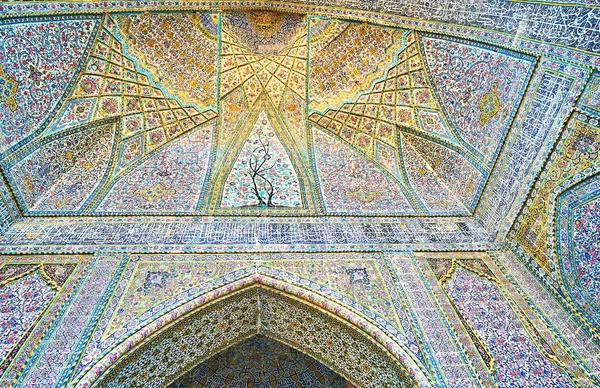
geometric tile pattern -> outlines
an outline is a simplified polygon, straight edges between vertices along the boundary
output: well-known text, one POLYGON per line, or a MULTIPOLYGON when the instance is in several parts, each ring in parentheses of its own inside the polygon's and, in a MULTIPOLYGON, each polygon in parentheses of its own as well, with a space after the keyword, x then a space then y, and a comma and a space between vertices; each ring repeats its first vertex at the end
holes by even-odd
POLYGON ((574 103, 585 86, 590 70, 583 66, 576 66, 564 61, 542 57, 537 66, 512 126, 511 132, 504 147, 506 151, 498 160, 476 212, 476 216, 484 227, 494 236, 503 237, 510 228, 527 196, 528 190, 532 186, 571 112, 574 103))
MULTIPOLYGON (((3 235, 14 222, 13 217, 7 205, 4 201, 1 193, 0 195, 0 235, 3 235)), ((0 182, 0 185, 3 185, 3 182, 0 182)))
POLYGON ((248 12, 227 12, 222 14, 220 57, 220 121, 217 130, 217 144, 205 208, 207 212, 245 213, 251 211, 265 213, 276 212, 280 214, 313 213, 318 206, 312 169, 310 165, 305 120, 307 57, 307 23, 305 15, 258 11, 248 12))
POLYGON ((127 53, 127 47, 120 35, 119 28, 112 17, 106 17, 82 72, 66 105, 46 133, 52 133, 79 123, 83 120, 88 121, 114 117, 121 117, 120 135, 124 139, 143 133, 145 153, 150 152, 170 140, 215 116, 215 112, 210 109, 200 114, 200 110, 209 106, 184 105, 177 99, 170 97, 155 81, 150 73, 142 69, 136 59, 127 53))
POLYGON ((330 107, 335 107, 349 99, 354 99, 356 95, 371 88, 373 82, 377 80, 387 64, 392 62, 395 53, 405 45, 406 30, 389 28, 361 23, 356 23, 326 18, 310 17, 310 78, 309 82, 310 100, 310 109, 323 112, 330 107))
POLYGON ((241 84, 249 107, 254 105, 262 90, 266 91, 275 107, 279 106, 282 99, 285 88, 289 88, 300 97, 305 98, 307 42, 305 23, 298 23, 305 19, 295 14, 248 12, 245 17, 237 13, 225 14, 222 32, 221 57, 221 98, 241 84), (257 30, 262 32, 263 39, 259 41, 262 45, 266 41, 271 41, 269 48, 261 50, 260 45, 254 44, 247 46, 240 40, 257 33, 257 30), (281 39, 278 43, 276 38, 281 39))
POLYGON ((179 383, 233 386, 246 383, 271 385, 446 386, 599 386, 598 370, 600 183, 598 104, 600 80, 597 29, 600 13, 589 1, 564 0, 584 7, 481 0, 459 2, 374 2, 301 5, 293 3, 255 3, 206 1, 183 3, 176 0, 168 3, 20 2, 0 6, 0 181, 0 235, 0 252, 98 252, 91 257, 0 256, 0 386, 86 386, 100 378, 108 386, 166 386, 189 372, 179 383), (498 261, 502 254, 463 251, 504 248, 500 241, 520 211, 507 245, 535 271, 512 274, 498 261), (389 13, 331 7, 345 5, 389 13), (530 276, 541 278, 552 294, 530 276))
POLYGON ((396 362, 388 351, 376 345, 363 334, 344 323, 331 317, 319 309, 282 294, 253 287, 244 291, 225 297, 221 303, 203 308, 156 336, 155 340, 137 348, 132 355, 107 374, 103 374, 101 385, 111 387, 127 385, 134 387, 143 386, 145 380, 150 380, 165 385, 178 378, 180 374, 192 369, 217 351, 239 342, 258 333, 276 341, 289 344, 303 353, 318 360, 360 386, 375 387, 390 381, 396 381, 411 387, 417 386, 415 379, 409 375, 405 366, 396 362), (157 351, 168 357, 148 357, 157 351), (183 345, 186 352, 177 351, 183 345))
POLYGON ((117 15, 116 19, 123 42, 127 44, 127 53, 138 60, 141 67, 148 70, 154 80, 158 81, 170 95, 179 97, 181 101, 201 107, 216 107, 217 62, 218 61, 217 34, 218 14, 189 12, 191 13, 149 13, 117 15))
POLYGON ((88 218, 64 219, 60 222, 44 223, 34 220, 27 223, 17 222, 0 240, 0 253, 19 253, 26 246, 30 252, 58 252, 68 249, 78 252, 88 252, 102 246, 107 249, 128 252, 211 252, 218 251, 237 252, 241 249, 249 251, 261 251, 265 249, 274 249, 278 251, 294 251, 307 249, 317 251, 356 250, 400 250, 428 246, 432 249, 473 249, 488 249, 493 246, 487 233, 475 222, 468 219, 440 220, 395 217, 377 221, 362 217, 345 217, 325 222, 293 218, 283 219, 279 217, 228 217, 192 218, 175 216, 157 218, 153 217, 135 218, 119 217, 112 223, 94 223, 88 218))
MULTIPOLYGON (((29 178, 46 182, 43 198, 27 199, 21 191, 30 183, 13 181, 22 207, 29 214, 90 214, 94 208, 126 214, 164 214, 171 211, 199 214, 262 212, 284 215, 310 214, 470 216, 477 204, 529 74, 532 62, 529 56, 489 50, 472 42, 450 40, 405 29, 291 13, 262 10, 245 12, 184 12, 108 14, 102 17, 89 51, 56 116, 43 127, 46 140, 67 136, 74 128, 109 119, 116 126, 114 144, 95 168, 80 176, 95 175, 88 184, 49 183, 58 175, 48 174, 29 178), (148 163, 150 155, 185 133, 216 118, 213 149, 203 144, 201 167, 177 194, 166 182, 143 183, 130 174, 147 176, 140 164, 148 163), (275 128, 272 150, 286 150, 275 155, 265 151, 263 158, 277 163, 245 165, 256 153, 242 147, 259 107, 269 107, 269 119, 275 128), (342 151, 355 159, 350 166, 327 166, 335 155, 325 156, 306 125, 310 122, 351 147, 342 151), (132 185, 130 194, 106 204, 115 185, 132 185), (478 79, 477 93, 465 90, 468 77, 478 79), (78 190, 75 201, 64 194, 78 190), (441 54, 448 50, 454 53, 449 60, 441 54), (478 62, 471 67, 459 65, 463 62, 478 62), (385 190, 377 186, 377 181, 385 182, 385 190), (510 85, 501 79, 515 79, 510 85)), ((12 105, 15 77, 4 81, 5 100, 12 105)), ((32 71, 36 83, 45 79, 32 71)), ((259 140, 254 134, 249 143, 259 140)))
MULTIPOLYGON (((402 33, 402 45, 397 45, 393 56, 384 60, 374 54, 371 62, 384 63, 387 67, 378 69, 377 76, 367 89, 340 103, 338 107, 332 107, 318 111, 311 105, 310 121, 349 144, 402 182, 412 196, 418 212, 438 214, 463 214, 472 211, 489 172, 485 166, 492 161, 491 155, 487 160, 481 153, 464 141, 448 120, 448 116, 437 99, 447 99, 445 95, 438 96, 430 81, 421 51, 426 51, 429 42, 425 41, 420 49, 418 33, 411 31, 402 33)), ((508 97, 502 94, 502 105, 497 92, 497 84, 495 88, 480 98, 481 103, 472 108, 479 121, 471 125, 481 127, 497 115, 501 107, 505 113, 504 102, 508 97), (483 101, 486 97, 490 107, 485 108, 483 101)), ((531 61, 527 59, 515 64, 522 67, 520 84, 528 79, 531 61)), ((484 143, 500 146, 503 134, 483 131, 489 134, 484 143)), ((468 68, 453 69, 452 77, 469 77, 468 68)), ((511 64, 489 64, 485 56, 479 60, 490 67, 495 66, 510 70, 511 64)), ((489 70, 478 74, 482 82, 492 83, 489 70)), ((464 49, 458 54, 464 56, 462 60, 467 60, 469 53, 464 49)), ((511 97, 511 106, 519 101, 520 95, 511 97)), ((349 42, 345 50, 352 51, 353 40, 349 42)), ((336 44, 345 38, 341 33, 337 38, 336 44)), ((331 70, 330 77, 335 78, 335 70, 331 70)), ((321 178, 321 184, 326 185, 327 179, 321 178)), ((440 72, 441 64, 434 70, 440 72)), ((363 39, 370 37, 363 32, 363 39)), ((522 93, 523 87, 517 89, 522 93)))
MULTIPOLYGON (((388 60, 389 67, 379 71, 385 75, 380 78, 366 91, 338 108, 331 108, 322 113, 317 111, 310 114, 309 120, 356 147, 373 159, 377 144, 382 143, 394 149, 398 147, 396 126, 401 125, 419 128, 417 112, 418 108, 433 109, 433 115, 439 108, 429 87, 422 60, 420 56, 415 31, 403 36, 403 45, 396 50, 394 57, 388 60)), ((431 131, 448 132, 447 125, 439 115, 432 117, 431 131)), ((378 62, 382 59, 374 56, 371 60, 378 62)), ((352 41, 346 44, 351 47, 352 41)))
POLYGON ((362 316, 403 344, 407 341, 402 330, 397 328, 398 314, 404 325, 405 319, 401 310, 395 311, 384 279, 386 275, 376 261, 378 256, 352 253, 333 255, 328 254, 242 255, 133 255, 116 285, 114 293, 82 358, 78 371, 82 371, 102 355, 142 328, 160 321, 165 314, 174 318, 173 310, 189 303, 203 303, 212 300, 213 295, 223 295, 222 286, 235 290, 235 284, 253 282, 256 275, 295 287, 299 287, 312 295, 311 300, 316 303, 314 297, 324 297, 332 303, 340 303, 352 310, 352 316, 362 316))
MULTIPOLYGON (((505 294, 504 285, 480 259, 461 259, 461 254, 428 260, 462 321, 452 325, 453 335, 461 335, 456 348, 445 351, 446 341, 437 347, 429 342, 437 340, 432 331, 415 343, 413 336, 419 335, 418 324, 413 321, 412 309, 420 314, 421 319, 431 313, 432 306, 408 305, 397 300, 396 293, 411 290, 409 297, 422 285, 419 277, 408 276, 403 265, 395 265, 396 275, 391 276, 381 255, 360 253, 318 254, 257 254, 243 255, 132 255, 121 272, 116 266, 117 261, 98 255, 98 265, 84 283, 84 289, 73 297, 84 315, 68 313, 49 341, 69 349, 66 355, 45 356, 50 349, 35 355, 35 369, 27 371, 20 381, 30 384, 46 376, 53 381, 79 381, 102 356, 137 333, 146 339, 150 332, 140 328, 164 324, 184 317, 139 346, 113 370, 102 374, 103 383, 113 386, 145 386, 147 379, 168 384, 189 370, 196 380, 227 378, 215 369, 199 371, 199 364, 230 346, 259 333, 270 339, 289 346, 321 363, 360 386, 385 386, 385 381, 410 381, 397 363, 389 364, 389 353, 365 340, 365 331, 375 337, 393 335, 394 343, 410 344, 410 351, 401 357, 410 357, 421 348, 429 359, 432 349, 440 349, 444 362, 458 359, 447 352, 462 352, 461 346, 469 346, 468 357, 479 351, 488 362, 488 369, 475 371, 490 373, 497 385, 510 386, 536 381, 537 385, 546 386, 549 381, 557 381, 563 386, 573 386, 569 376, 547 358, 556 350, 553 334, 546 331, 541 334, 505 294), (350 319, 362 317, 361 329, 352 329, 331 314, 350 319), (75 347, 73 325, 81 325, 82 334, 75 347), (243 298, 236 290, 257 280, 261 282, 243 292, 243 298), (276 287, 277 291, 261 291, 251 296, 256 287, 276 287), (70 359, 68 368, 51 371, 52 366, 64 365, 70 359), (148 357, 159 349, 163 357, 148 357), (192 308, 187 305, 193 302, 204 307, 192 308), (461 343, 468 337, 475 345, 461 343), (88 299, 89 306, 79 306, 88 299), (69 331, 70 337, 61 338, 69 331)), ((1 267, 0 279, 29 279, 41 266, 36 262, 1 267)), ((74 266, 43 264, 43 279, 48 277, 51 291, 65 282, 74 266)), ((459 380, 470 387, 476 381, 471 373, 455 373, 444 367, 449 385, 459 380)), ((296 369, 289 377, 293 382, 313 378, 296 369)), ((433 330, 440 322, 426 324, 433 330)))

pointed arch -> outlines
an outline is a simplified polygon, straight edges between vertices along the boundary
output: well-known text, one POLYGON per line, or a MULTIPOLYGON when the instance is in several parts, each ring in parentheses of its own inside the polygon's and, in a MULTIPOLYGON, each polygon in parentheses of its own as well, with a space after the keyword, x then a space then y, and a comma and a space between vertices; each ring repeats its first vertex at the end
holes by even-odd
POLYGON ((148 378, 160 386, 166 385, 200 363, 227 348, 257 334, 261 334, 295 348, 317 360, 358 386, 431 386, 422 365, 401 345, 386 335, 384 331, 343 306, 307 290, 262 274, 254 274, 231 283, 194 299, 165 314, 136 332, 83 371, 72 383, 71 387, 120 386, 131 383, 126 381, 134 370, 137 378, 148 378), (160 352, 161 358, 151 355, 160 352))

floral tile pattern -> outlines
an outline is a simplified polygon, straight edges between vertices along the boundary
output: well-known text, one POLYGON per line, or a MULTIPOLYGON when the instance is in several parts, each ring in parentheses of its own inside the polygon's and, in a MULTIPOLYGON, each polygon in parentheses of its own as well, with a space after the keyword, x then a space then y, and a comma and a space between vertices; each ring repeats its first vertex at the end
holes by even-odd
POLYGON ((142 159, 119 177, 115 179, 105 197, 99 204, 96 212, 103 212, 126 211, 130 212, 190 211, 195 208, 207 171, 207 161, 210 151, 212 135, 214 128, 213 123, 207 123, 193 130, 162 148, 142 159))
POLYGON ((568 377, 549 361, 543 357, 533 344, 495 284, 459 266, 452 277, 446 282, 444 287, 464 315, 466 320, 488 348, 496 363, 494 374, 497 384, 502 387, 511 387, 526 384, 532 386, 549 387, 558 385, 563 386, 575 386, 568 377))
POLYGON ((405 214, 411 212, 413 208, 407 198, 401 183, 391 176, 377 167, 373 161, 365 158, 357 151, 347 144, 318 128, 312 128, 314 138, 316 163, 321 185, 326 210, 333 213, 392 214, 405 214))
POLYGON ((201 385, 217 385, 229 388, 252 384, 281 388, 296 385, 319 388, 323 387, 348 388, 346 380, 322 364, 299 352, 278 342, 263 336, 255 336, 237 344, 197 366, 169 386, 173 388, 189 388, 201 385))
POLYGON ((391 29, 370 25, 316 17, 311 19, 310 24, 311 33, 310 37, 311 47, 310 73, 311 77, 309 83, 311 109, 318 111, 323 111, 327 108, 336 106, 348 99, 353 99, 358 92, 370 89, 372 83, 378 78, 397 51, 404 46, 405 35, 406 31, 401 29, 391 29), (377 58, 380 60, 372 61, 367 58, 377 58))
POLYGON ((127 51, 139 60, 142 67, 149 69, 154 79, 160 82, 169 94, 180 97, 183 102, 202 107, 216 106, 217 52, 217 32, 218 14, 204 13, 143 13, 141 14, 130 14, 116 17, 118 27, 127 44, 127 51))
POLYGON ((214 350, 235 344, 258 333, 262 334, 277 341, 287 343, 311 356, 315 354, 326 354, 327 366, 337 368, 352 381, 360 386, 375 387, 390 381, 400 382, 406 386, 418 386, 405 368, 395 363, 386 351, 376 346, 363 336, 350 328, 326 315, 320 310, 312 308, 280 294, 258 288, 253 288, 226 298, 226 302, 218 308, 210 307, 167 331, 149 346, 139 348, 131 358, 103 378, 102 384, 109 387, 122 385, 141 386, 146 381, 167 384, 173 381, 182 368, 192 368, 205 359, 214 350), (147 352, 160 352, 166 354, 171 358, 167 363, 165 358, 149 358, 147 352), (342 357, 342 348, 353 349, 346 354, 353 359, 349 362, 342 357), (171 351, 181 346, 190 350, 185 352, 171 351), (172 335, 173 329, 181 333, 177 336, 172 335), (333 325, 336 335, 329 334, 333 325), (131 379, 135 375, 141 375, 141 379, 131 379), (322 338, 319 342, 309 338, 322 338), (263 309, 258 310, 258 300, 263 309), (153 359, 150 366, 146 360, 153 359), (360 364, 352 361, 362 360, 360 364), (260 315, 260 324, 256 321, 260 315))
POLYGON ((149 314, 163 306, 168 306, 170 301, 185 295, 184 293, 195 286, 199 286, 206 282, 226 275, 237 270, 250 266, 248 261, 210 261, 196 264, 190 261, 178 263, 162 263, 158 261, 144 261, 138 263, 113 315, 107 328, 103 334, 105 338, 115 334, 119 330, 124 331, 127 327, 139 320, 144 320, 144 314, 149 314))
POLYGON ((524 211, 515 233, 515 239, 536 261, 540 267, 548 272, 552 269, 549 257, 548 234, 552 232, 552 224, 554 220, 553 209, 549 206, 557 190, 562 192, 561 187, 586 171, 594 171, 600 162, 599 156, 600 150, 600 127, 597 119, 588 118, 584 115, 574 115, 570 120, 558 143, 555 151, 536 184, 535 195, 524 211))
POLYGON ((15 371, 20 374, 25 364, 31 362, 38 354, 36 350, 41 340, 45 338, 50 324, 64 313, 64 309, 80 278, 88 262, 87 258, 83 256, 16 256, 11 258, 3 258, 3 264, 0 270, 0 350, 1 354, 0 363, 0 374, 10 381, 16 378, 15 371))
POLYGON ((530 57, 509 52, 466 43, 436 36, 424 35, 420 41, 429 75, 440 102, 460 139, 472 149, 482 154, 487 162, 491 162, 499 147, 524 92, 534 65, 530 57))
POLYGON ((556 269, 559 275, 562 291, 569 296, 590 321, 596 324, 600 321, 599 309, 600 303, 600 285, 599 278, 600 266, 599 259, 600 255, 598 241, 600 241, 599 199, 600 177, 596 174, 561 193, 557 199, 556 224, 556 269))
MULTIPOLYGON (((379 59, 385 66, 376 70, 376 76, 365 90, 356 90, 349 97, 320 110, 318 105, 310 101, 310 121, 352 145, 371 159, 383 165, 387 171, 400 179, 421 205, 419 210, 431 214, 460 214, 472 211, 489 172, 485 166, 495 159, 495 149, 500 147, 509 122, 523 93, 532 68, 531 57, 515 58, 498 56, 492 60, 488 51, 477 52, 473 47, 464 45, 462 51, 455 48, 432 48, 432 37, 398 29, 402 38, 388 57, 379 59), (448 118, 467 114, 472 133, 487 134, 482 144, 495 145, 494 152, 482 152, 472 145, 473 139, 464 140, 467 123, 448 118), (499 97, 498 86, 491 77, 497 67, 499 73, 519 72, 519 82, 504 85, 509 91, 499 97), (463 79, 473 79, 475 72, 481 72, 479 77, 487 82, 488 92, 480 96, 471 96, 463 79), (442 92, 445 88, 454 93, 464 93, 460 101, 466 101, 468 108, 459 108, 461 113, 449 111, 441 101, 446 101, 454 107, 458 103, 442 92), (448 51, 458 51, 461 60, 439 59, 448 51), (458 63, 472 61, 478 54, 480 66, 471 68, 458 63), (486 125, 505 128, 499 133, 484 129, 486 125), (447 84, 449 79, 458 79, 457 84, 447 84), (502 123, 496 122, 498 115, 503 116, 502 123), (425 64, 436 60, 442 63, 425 64)), ((330 72, 328 79, 333 79, 340 66, 325 66, 330 72)), ((348 38, 341 34, 335 37, 336 45, 348 38)), ((371 39, 364 30, 361 35, 365 39, 371 39)), ((318 34, 315 45, 318 51, 320 42, 318 34)), ((335 63, 335 58, 324 62, 335 63)), ((336 31, 331 25, 327 30, 336 31)), ((326 85, 321 80, 314 81, 326 85)))
POLYGON ((15 346, 20 345, 25 338, 24 337, 32 328, 31 326, 36 323, 42 313, 56 293, 36 271, 33 274, 13 282, 1 288, 0 302, 2 305, 2 311, 0 314, 0 325, 2 329, 0 333, 0 353, 3 360, 7 358, 12 352, 15 346))
POLYGON ((22 23, 5 23, 0 29, 0 100, 0 154, 12 146, 39 131, 46 122, 52 118, 52 114, 59 105, 81 68, 83 60, 87 55, 99 24, 98 17, 92 18, 40 19, 22 23))
POLYGON ((115 123, 97 124, 75 130, 63 136, 53 136, 46 138, 39 148, 31 148, 19 158, 12 162, 8 170, 9 179, 17 183, 18 195, 27 205, 31 211, 78 211, 91 199, 92 195, 104 179, 111 164, 116 143, 117 129, 115 123))
MULTIPOLYGON (((423 215, 463 216, 472 213, 481 196, 497 154, 532 71, 532 57, 507 50, 495 51, 484 45, 388 26, 303 14, 262 10, 246 12, 131 12, 104 15, 96 24, 99 29, 89 41, 90 53, 82 62, 71 88, 63 92, 65 101, 56 106, 58 114, 47 119, 42 130, 47 139, 28 145, 38 149, 50 139, 68 136, 74 128, 106 121, 114 122, 119 129, 114 141, 117 152, 102 151, 105 164, 96 163, 95 176, 108 177, 109 182, 81 185, 77 204, 71 204, 64 191, 55 192, 42 204, 17 195, 24 210, 35 215, 90 214, 96 210, 133 214, 168 214, 172 212, 195 214, 234 213, 265 208, 266 213, 288 214, 423 215), (109 206, 99 203, 112 196, 111 189, 124 183, 123 176, 141 174, 137 165, 181 136, 214 119, 215 124, 211 149, 201 155, 203 167, 193 190, 183 190, 182 195, 192 194, 198 203, 181 205, 180 201, 152 204, 160 198, 175 195, 166 183, 150 182, 134 189, 143 201, 120 199, 109 206), (344 190, 355 199, 330 199, 333 166, 324 166, 317 139, 310 136, 309 122, 356 149, 356 165, 343 174, 358 175, 349 170, 369 165, 381 170, 391 198, 384 199, 376 183, 380 173, 351 184, 344 190), (244 159, 252 158, 239 138, 249 136, 248 122, 265 106, 276 136, 272 145, 282 161, 242 175, 244 159), (278 186, 290 184, 290 188, 271 190, 270 185, 278 186), (267 197, 280 190, 278 202, 267 197), (465 84, 468 79, 477 79, 477 86, 465 84), (517 80, 510 84, 501 80, 510 78, 517 80), (453 57, 444 57, 443 52, 453 52, 453 57)), ((17 79, 4 69, 4 105, 11 104, 17 79)), ((42 73, 31 70, 31 78, 37 83, 44 81, 42 73)), ((14 183, 22 188, 24 176, 14 183)))
POLYGON ((302 207, 302 200, 299 185, 299 181, 291 160, 273 128, 265 112, 261 112, 258 116, 251 133, 238 155, 235 163, 225 183, 221 207, 302 207))

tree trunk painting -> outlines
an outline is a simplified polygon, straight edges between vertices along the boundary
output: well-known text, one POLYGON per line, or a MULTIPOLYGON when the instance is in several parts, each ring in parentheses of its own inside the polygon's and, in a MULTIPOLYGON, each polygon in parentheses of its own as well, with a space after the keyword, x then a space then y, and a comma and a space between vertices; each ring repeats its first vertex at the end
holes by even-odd
POLYGON ((275 163, 270 152, 270 145, 268 141, 264 142, 260 134, 258 140, 260 145, 253 150, 248 162, 248 171, 245 173, 250 175, 253 183, 253 190, 258 202, 258 207, 273 207, 273 196, 275 192, 275 188, 270 180, 269 171, 275 167, 275 163))
POLYGON ((221 202, 221 207, 249 208, 262 209, 288 207, 301 207, 302 203, 298 178, 288 154, 275 132, 265 112, 261 112, 232 169, 226 181, 221 202))

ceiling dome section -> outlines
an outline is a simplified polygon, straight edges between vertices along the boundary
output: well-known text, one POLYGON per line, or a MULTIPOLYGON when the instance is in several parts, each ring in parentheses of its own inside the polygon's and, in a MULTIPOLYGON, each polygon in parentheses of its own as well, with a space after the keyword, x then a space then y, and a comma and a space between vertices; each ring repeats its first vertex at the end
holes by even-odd
MULTIPOLYGON (((298 13, 258 10, 254 11, 125 13, 109 14, 84 24, 86 28, 72 48, 75 80, 71 88, 57 85, 53 90, 59 102, 42 124, 4 142, 9 145, 25 137, 30 141, 21 151, 12 154, 2 167, 26 215, 67 214, 143 214, 330 215, 467 216, 473 214, 533 70, 534 57, 447 37, 420 33, 413 30, 298 13), (92 169, 73 170, 66 154, 51 150, 69 143, 69 155, 83 155, 95 161, 92 169), (97 132, 99 128, 110 128, 109 133, 85 142, 78 134, 97 132)), ((35 82, 50 81, 46 76, 35 82)), ((18 106, 21 97, 13 95, 18 106)))

